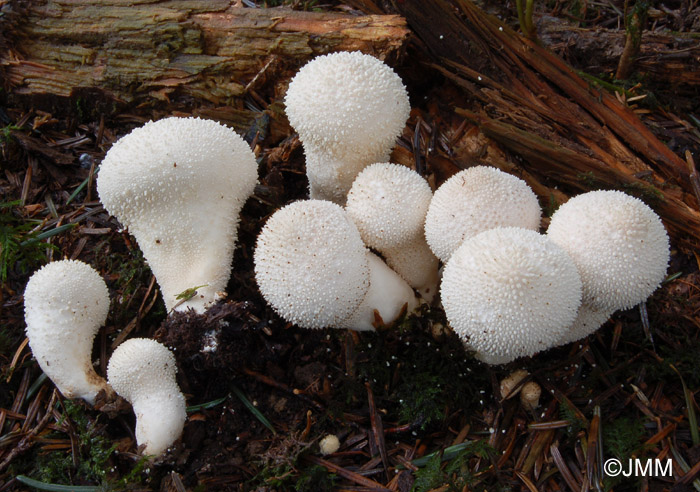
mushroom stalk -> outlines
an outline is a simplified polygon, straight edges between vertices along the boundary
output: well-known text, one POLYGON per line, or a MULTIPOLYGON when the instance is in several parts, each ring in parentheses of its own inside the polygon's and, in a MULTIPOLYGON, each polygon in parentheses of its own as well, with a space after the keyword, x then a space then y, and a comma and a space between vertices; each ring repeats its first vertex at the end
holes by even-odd
POLYGON ((369 267, 369 288, 361 304, 349 318, 342 322, 341 327, 361 331, 371 331, 375 330, 375 325, 389 323, 397 319, 402 312, 412 312, 418 305, 417 300, 410 286, 394 271, 390 268, 378 257, 368 250, 366 254, 369 267))
POLYGON ((144 445, 143 454, 159 456, 181 436, 186 418, 185 400, 176 382, 176 373, 177 369, 174 356, 165 346, 152 339, 135 338, 125 341, 114 352, 108 364, 108 380, 117 393, 132 404, 136 419, 136 439, 139 446, 144 445))

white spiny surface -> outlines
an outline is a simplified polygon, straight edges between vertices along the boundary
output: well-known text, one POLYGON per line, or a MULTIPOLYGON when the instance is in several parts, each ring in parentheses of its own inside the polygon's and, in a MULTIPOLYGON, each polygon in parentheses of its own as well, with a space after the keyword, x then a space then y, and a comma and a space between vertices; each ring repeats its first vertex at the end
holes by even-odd
POLYGON ((477 166, 459 172, 446 181, 435 193, 428 209, 425 225, 425 233, 428 244, 437 257, 445 263, 455 250, 466 240, 484 231, 498 227, 518 227, 538 231, 540 226, 541 210, 536 196, 527 184, 521 179, 492 167, 477 166))
POLYGON ((26 287, 24 296, 26 331, 31 349, 41 368, 66 398, 82 398, 93 404, 98 391, 108 388, 105 380, 96 374, 91 359, 94 337, 107 318, 110 301, 107 287, 101 276, 90 265, 74 260, 63 260, 49 263, 33 274, 26 287))
POLYGON ((509 227, 489 230, 467 240, 455 252, 444 268, 441 290, 442 301, 448 321, 467 346, 475 351, 480 359, 491 364, 507 363, 520 357, 531 355, 554 346, 575 319, 581 297, 581 281, 573 262, 566 252, 544 236, 532 230, 509 227))
POLYGON ((309 178, 311 198, 326 199, 342 204, 354 178, 361 169, 372 163, 386 161, 409 116, 410 106, 406 89, 397 74, 388 66, 374 57, 357 52, 339 52, 317 57, 302 67, 290 83, 285 99, 286 113, 292 126, 298 133, 304 147, 307 158, 307 174, 309 178))
POLYGON ((583 303, 597 309, 610 312, 620 309, 627 309, 647 299, 660 284, 666 274, 670 253, 669 239, 660 218, 643 201, 619 191, 593 191, 572 198, 558 209, 552 217, 547 233, 549 238, 568 252, 578 268, 583 284, 583 303))
POLYGON ((109 381, 116 393, 131 403, 136 417, 136 437, 138 446, 145 444, 144 454, 159 456, 181 436, 186 418, 186 409, 185 400, 176 382, 177 367, 173 354, 163 345, 153 339, 135 338, 126 341, 117 347, 109 361, 107 372, 109 381))

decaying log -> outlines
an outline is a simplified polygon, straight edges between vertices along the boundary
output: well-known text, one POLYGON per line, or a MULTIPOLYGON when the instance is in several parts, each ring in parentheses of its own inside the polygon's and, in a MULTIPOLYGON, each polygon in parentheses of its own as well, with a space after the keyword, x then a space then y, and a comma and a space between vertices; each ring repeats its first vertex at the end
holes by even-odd
MULTIPOLYGON (((556 53, 574 62, 578 68, 592 74, 609 73, 614 71, 622 54, 625 43, 625 30, 614 30, 597 27, 593 28, 585 28, 573 26, 557 18, 545 16, 538 23, 538 35, 543 44, 556 53)), ((640 49, 634 67, 648 79, 661 84, 667 84, 675 88, 688 88, 700 86, 700 41, 697 34, 645 31, 642 36, 640 49)))
POLYGON ((232 0, 100 0, 45 0, 30 2, 9 2, 15 9, 14 15, 0 17, 0 31, 5 32, 5 48, 0 42, 0 67, 4 72, 5 81, 15 94, 69 96, 78 89, 94 88, 107 92, 117 100, 143 102, 150 98, 167 99, 177 96, 186 96, 198 101, 225 104, 262 84, 271 76, 280 81, 314 55, 327 52, 360 50, 384 59, 395 54, 408 34, 404 19, 394 15, 355 16, 333 13, 301 12, 283 8, 267 9, 241 8, 232 0))

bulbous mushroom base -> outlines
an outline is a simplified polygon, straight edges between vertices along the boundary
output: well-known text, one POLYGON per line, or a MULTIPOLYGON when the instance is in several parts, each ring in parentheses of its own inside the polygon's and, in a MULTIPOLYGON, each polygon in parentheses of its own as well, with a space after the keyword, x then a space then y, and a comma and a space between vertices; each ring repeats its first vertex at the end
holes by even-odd
POLYGON ((146 395, 132 404, 137 421, 135 434, 138 446, 144 445, 143 454, 157 456, 163 454, 182 434, 186 417, 186 410, 185 399, 177 387, 164 390, 146 395))
POLYGON ((383 323, 388 324, 396 320, 402 312, 403 308, 407 305, 407 312, 412 312, 417 307, 418 303, 411 287, 395 272, 391 269, 378 257, 370 252, 366 252, 370 273, 370 285, 363 301, 351 317, 342 322, 341 327, 361 331, 375 331, 375 309, 379 315, 383 323))

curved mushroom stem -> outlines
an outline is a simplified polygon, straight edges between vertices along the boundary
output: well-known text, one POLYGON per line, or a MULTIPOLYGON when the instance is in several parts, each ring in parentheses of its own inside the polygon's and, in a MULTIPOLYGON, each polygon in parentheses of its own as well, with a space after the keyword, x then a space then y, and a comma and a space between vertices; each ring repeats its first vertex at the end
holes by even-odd
POLYGON ((396 320, 406 307, 408 313, 412 312, 419 304, 410 286, 395 272, 384 263, 381 259, 371 252, 366 251, 370 272, 370 286, 363 301, 351 317, 342 322, 341 327, 361 331, 374 331, 376 322, 388 324, 396 320), (375 319, 375 310, 379 315, 381 320, 375 319))
POLYGON ((385 258, 387 264, 403 278, 408 284, 419 292, 422 298, 431 303, 436 293, 439 280, 438 269, 438 259, 431 251, 422 233, 409 242, 398 247, 385 249, 381 251, 385 258))

